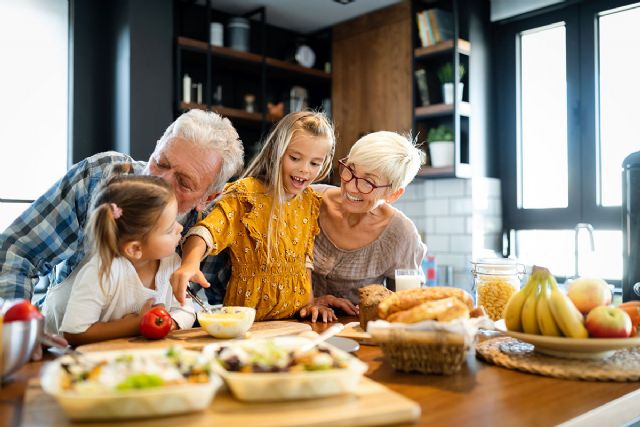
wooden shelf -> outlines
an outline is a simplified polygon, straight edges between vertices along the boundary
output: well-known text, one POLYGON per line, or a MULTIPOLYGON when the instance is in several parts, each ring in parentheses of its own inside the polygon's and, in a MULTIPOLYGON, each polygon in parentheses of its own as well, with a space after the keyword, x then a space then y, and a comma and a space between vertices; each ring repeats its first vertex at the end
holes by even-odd
POLYGON ((184 37, 178 37, 178 45, 184 48, 189 48, 198 50, 202 50, 205 54, 209 45, 205 42, 190 38, 184 37))
MULTIPOLYGON (((180 102, 180 110, 200 109, 213 111, 223 116, 233 120, 241 120, 247 122, 252 122, 258 124, 263 121, 263 115, 258 112, 248 112, 244 110, 225 106, 209 106, 205 104, 190 103, 180 102)), ((269 114, 266 117, 266 121, 273 123, 280 119, 269 114)))
POLYGON ((272 58, 267 57, 266 60, 267 65, 274 68, 288 71, 296 73, 302 75, 312 76, 321 78, 326 79, 331 79, 331 74, 318 69, 302 67, 302 66, 284 61, 272 58))
POLYGON ((264 59, 267 66, 271 68, 285 71, 291 73, 309 77, 310 76, 325 79, 331 79, 331 74, 318 69, 302 67, 302 66, 285 61, 249 52, 240 51, 226 47, 214 46, 202 41, 185 37, 178 37, 178 45, 185 48, 199 50, 206 54, 207 49, 210 49, 213 55, 217 57, 254 63, 259 66, 264 59))
MULTIPOLYGON (((415 119, 423 119, 451 114, 455 113, 454 112, 454 104, 431 104, 433 105, 424 106, 415 108, 415 119)), ((459 107, 460 115, 464 117, 470 117, 471 112, 471 108, 469 102, 460 102, 459 107)))
MULTIPOLYGON (((420 59, 453 51, 454 47, 454 40, 447 40, 430 46, 415 48, 414 55, 416 59, 420 59)), ((471 51, 471 47, 470 42, 462 39, 458 39, 458 52, 462 54, 469 55, 471 51)))
POLYGON ((421 168, 415 178, 454 178, 452 177, 461 178, 471 178, 471 168, 469 164, 464 163, 460 163, 454 167, 454 165, 443 167, 435 167, 425 166, 421 168))

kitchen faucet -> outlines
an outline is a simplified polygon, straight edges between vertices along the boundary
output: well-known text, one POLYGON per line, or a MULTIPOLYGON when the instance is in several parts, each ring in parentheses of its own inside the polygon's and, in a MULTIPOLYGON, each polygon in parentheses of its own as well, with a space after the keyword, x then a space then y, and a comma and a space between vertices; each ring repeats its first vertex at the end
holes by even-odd
POLYGON ((591 251, 595 251, 595 248, 593 232, 593 225, 586 223, 578 223, 573 230, 575 230, 574 239, 575 243, 574 248, 574 278, 579 278, 579 235, 580 229, 585 229, 589 232, 591 251))

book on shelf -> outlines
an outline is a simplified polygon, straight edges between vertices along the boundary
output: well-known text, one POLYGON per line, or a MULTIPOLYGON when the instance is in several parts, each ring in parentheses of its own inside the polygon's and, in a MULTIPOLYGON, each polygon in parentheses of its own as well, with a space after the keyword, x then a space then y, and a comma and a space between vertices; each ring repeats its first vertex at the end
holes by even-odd
POLYGON ((430 105, 430 102, 427 81, 426 71, 423 67, 415 70, 415 75, 418 91, 420 98, 422 106, 430 105))
POLYGON ((454 28, 453 16, 451 12, 442 9, 434 8, 421 11, 416 14, 416 20, 420 41, 423 47, 429 46, 453 38, 454 28))

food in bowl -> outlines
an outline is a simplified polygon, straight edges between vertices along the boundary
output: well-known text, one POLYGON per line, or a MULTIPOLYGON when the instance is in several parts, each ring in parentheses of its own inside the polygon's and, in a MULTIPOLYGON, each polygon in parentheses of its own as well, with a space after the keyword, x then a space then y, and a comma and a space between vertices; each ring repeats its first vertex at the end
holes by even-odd
POLYGON ((300 352, 277 343, 271 340, 265 340, 249 345, 224 345, 218 348, 216 356, 218 362, 228 371, 245 373, 284 372, 293 372, 316 371, 332 369, 344 369, 348 367, 348 357, 326 348, 315 348, 306 352, 300 352))
POLYGON ((264 401, 308 399, 353 392, 362 376, 367 371, 367 365, 349 354, 327 344, 322 344, 317 348, 304 353, 298 352, 304 343, 308 343, 308 338, 291 336, 262 339, 254 339, 223 343, 217 343, 206 347, 204 351, 212 356, 218 362, 213 365, 215 370, 222 376, 234 395, 238 399, 248 401, 264 401))
POLYGON ((207 333, 216 338, 234 338, 244 336, 254 322, 256 312, 254 308, 237 306, 227 306, 211 312, 206 312, 202 311, 197 314, 198 320, 201 326, 207 333))
POLYGON ((79 357, 63 357, 55 361, 44 370, 42 384, 44 391, 54 396, 69 418, 77 420, 148 417, 181 413, 204 409, 209 404, 222 382, 213 371, 211 358, 201 353, 176 347, 167 349, 137 350, 91 353, 87 353, 79 357))

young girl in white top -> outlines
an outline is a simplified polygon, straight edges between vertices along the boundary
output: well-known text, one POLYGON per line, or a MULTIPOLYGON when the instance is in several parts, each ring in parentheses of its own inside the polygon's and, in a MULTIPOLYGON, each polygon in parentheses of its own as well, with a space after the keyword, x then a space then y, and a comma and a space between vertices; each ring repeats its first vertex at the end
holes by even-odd
POLYGON ((77 345, 117 338, 139 335, 139 324, 143 315, 155 305, 164 305, 173 318, 173 328, 190 328, 196 319, 192 304, 179 305, 173 296, 169 280, 171 273, 180 266, 180 257, 174 252, 181 236, 182 226, 176 221, 177 203, 170 186, 160 178, 152 176, 121 175, 131 169, 123 164, 106 182, 95 197, 87 228, 93 249, 81 266, 61 284, 49 290, 44 305, 47 333, 63 333, 70 344, 77 345))

